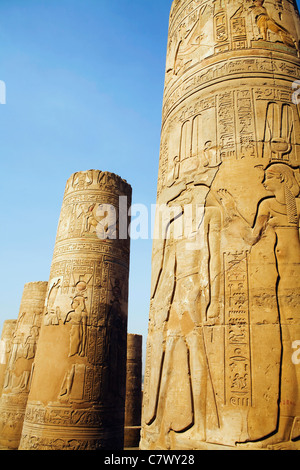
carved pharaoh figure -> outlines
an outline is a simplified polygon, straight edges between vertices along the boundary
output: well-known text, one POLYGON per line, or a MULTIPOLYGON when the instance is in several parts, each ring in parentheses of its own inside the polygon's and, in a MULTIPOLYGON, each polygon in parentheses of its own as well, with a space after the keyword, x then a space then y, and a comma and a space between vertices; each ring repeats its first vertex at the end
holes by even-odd
POLYGON ((162 227, 153 243, 151 300, 143 401, 141 449, 298 449, 300 433, 300 370, 292 359, 295 345, 300 338, 299 295, 300 244, 299 239, 299 213, 300 118, 298 106, 292 102, 292 84, 300 72, 298 46, 300 30, 299 15, 295 2, 255 1, 206 1, 181 0, 173 2, 170 18, 167 64, 177 63, 176 74, 167 66, 162 119, 162 139, 158 185, 156 227, 162 227), (193 33, 193 49, 173 46, 193 33), (169 217, 162 222, 158 214, 164 207, 169 217), (258 29, 263 40, 258 40, 258 29))

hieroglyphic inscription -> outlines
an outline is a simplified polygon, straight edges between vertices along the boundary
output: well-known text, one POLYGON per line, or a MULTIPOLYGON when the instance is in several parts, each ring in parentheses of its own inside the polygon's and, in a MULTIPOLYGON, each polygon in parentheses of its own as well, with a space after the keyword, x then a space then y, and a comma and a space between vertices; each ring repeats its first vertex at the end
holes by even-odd
POLYGON ((253 107, 253 103, 251 90, 247 90, 238 90, 236 94, 236 102, 237 124, 237 133, 239 137, 237 140, 238 142, 238 154, 240 158, 249 157, 256 157, 257 155, 255 141, 255 129, 253 107))
POLYGON ((239 407, 251 406, 252 402, 251 367, 250 333, 249 320, 249 302, 248 279, 248 252, 236 252, 234 253, 224 253, 225 289, 225 329, 226 333, 225 344, 225 394, 226 404, 239 407))
MULTIPOLYGON (((229 61, 220 61, 212 66, 203 67, 175 88, 173 87, 165 93, 163 107, 163 123, 169 113, 177 102, 182 100, 182 96, 187 96, 192 93, 201 89, 204 85, 207 86, 208 82, 216 82, 232 75, 245 73, 249 73, 254 76, 258 74, 272 74, 272 79, 274 74, 279 78, 288 77, 289 80, 296 80, 300 78, 300 68, 298 63, 288 62, 275 58, 267 58, 250 57, 246 58, 235 58, 229 61)), ((283 93, 287 98, 291 102, 291 87, 272 87, 268 86, 266 90, 276 95, 280 95, 282 100, 283 93)), ((265 94, 265 87, 257 87, 258 99, 261 94, 265 94)))
POLYGON ((170 17, 170 34, 168 35, 171 35, 174 29, 174 28, 178 27, 181 23, 188 15, 193 14, 194 14, 197 9, 206 3, 207 3, 207 0, 192 0, 187 4, 183 4, 182 6, 182 2, 177 2, 179 8, 178 9, 175 1, 173 5, 172 6, 172 11, 170 17))
POLYGON ((214 29, 214 34, 216 45, 215 49, 215 53, 225 52, 229 50, 230 46, 229 41, 229 34, 227 18, 227 14, 222 4, 222 0, 215 1, 214 29))
POLYGON ((121 448, 124 430, 123 421, 125 398, 127 319, 129 256, 129 239, 110 238, 105 240, 98 235, 97 229, 106 213, 104 208, 107 204, 115 210, 117 221, 123 214, 128 228, 128 209, 131 204, 131 187, 115 174, 93 170, 74 174, 67 181, 51 268, 39 352, 35 362, 35 372, 28 402, 28 411, 23 428, 23 436, 19 449, 32 448, 32 442, 26 438, 32 433, 31 418, 44 413, 45 420, 33 424, 34 429, 38 428, 39 438, 34 444, 38 448, 63 448, 76 439, 76 446, 93 446, 98 439, 97 448, 106 447, 108 441, 113 441, 114 447, 121 448), (126 198, 125 208, 119 203, 121 196, 126 198), (44 362, 45 356, 48 360, 46 368, 44 362), (103 210, 100 216, 98 209, 103 210))
POLYGON ((235 131, 235 125, 234 102, 234 92, 230 91, 222 93, 218 96, 218 125, 217 127, 219 135, 219 139, 221 150, 221 160, 228 157, 236 156, 235 131))
POLYGON ((233 45, 232 43, 232 48, 235 49, 242 49, 246 48, 247 44, 246 39, 247 41, 246 28, 246 21, 244 17, 234 17, 232 18, 231 19, 231 34, 233 45))

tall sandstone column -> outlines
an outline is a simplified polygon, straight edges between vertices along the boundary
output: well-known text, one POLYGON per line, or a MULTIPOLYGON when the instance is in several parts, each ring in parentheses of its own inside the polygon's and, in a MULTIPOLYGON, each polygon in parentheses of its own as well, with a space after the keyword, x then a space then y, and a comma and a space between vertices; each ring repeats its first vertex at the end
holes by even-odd
POLYGON ((11 350, 13 335, 17 324, 17 320, 6 320, 3 325, 2 333, 0 343, 0 398, 1 396, 4 383, 5 374, 8 361, 11 350))
POLYGON ((33 366, 38 341, 48 282, 34 282, 25 284, 21 301, 19 313, 12 338, 9 356, 5 372, 1 398, 0 399, 0 446, 13 450, 18 449, 22 430, 22 426, 33 373, 34 365, 33 366))
POLYGON ((127 224, 128 207, 131 203, 131 187, 117 175, 93 170, 72 175, 66 185, 51 269, 45 309, 31 390, 28 401, 20 446, 20 450, 82 450, 119 449, 123 447, 126 371, 127 320, 128 300, 129 252, 129 237, 119 237, 120 222, 127 224), (119 212, 119 197, 123 197, 124 213, 119 212))
POLYGON ((171 211, 168 224, 165 217, 153 245, 152 288, 144 393, 141 449, 256 449, 299 449, 300 425, 300 366, 296 360, 300 337, 300 278, 299 201, 300 127, 299 106, 292 97, 294 81, 300 78, 299 44, 300 23, 296 2, 292 0, 215 0, 175 0, 171 9, 163 110, 157 201, 159 208, 171 211))
POLYGON ((135 448, 139 447, 141 427, 142 395, 142 341, 143 337, 141 335, 129 334, 127 338, 127 363, 126 386, 125 417, 124 447, 129 448, 135 448))

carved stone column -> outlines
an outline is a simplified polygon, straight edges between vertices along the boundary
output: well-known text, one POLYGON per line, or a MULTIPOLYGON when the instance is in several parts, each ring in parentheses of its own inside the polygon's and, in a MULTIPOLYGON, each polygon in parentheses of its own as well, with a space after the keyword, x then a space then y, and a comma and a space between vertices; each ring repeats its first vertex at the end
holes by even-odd
POLYGON ((300 251, 299 228, 300 202, 300 125, 297 87, 293 82, 300 78, 299 43, 300 24, 296 1, 230 0, 175 0, 171 6, 158 183, 156 237, 153 248, 151 304, 144 391, 141 449, 299 448, 300 426, 300 368, 296 353, 300 343, 300 251), (164 219, 159 223, 160 210, 164 219))
POLYGON ((19 445, 27 400, 31 384, 33 370, 33 366, 39 335, 42 315, 44 307, 47 288, 47 282, 33 282, 25 285, 21 301, 19 313, 12 339, 9 356, 4 377, 2 393, 0 400, 0 446, 10 449, 17 449, 19 445))
POLYGON ((125 416, 125 425, 124 448, 136 448, 139 446, 141 426, 142 389, 142 336, 139 335, 129 334, 127 338, 127 364, 126 387, 125 416))
POLYGON ((128 210, 131 203, 131 187, 118 176, 110 173, 93 170, 72 175, 66 185, 53 257, 39 345, 35 362, 35 370, 25 418, 20 449, 70 450, 119 449, 123 448, 125 399, 129 256, 130 242, 122 225, 127 224, 128 210), (122 230, 123 238, 118 236, 122 230))
POLYGON ((17 320, 6 320, 3 325, 2 333, 1 337, 0 346, 0 397, 1 397, 4 381, 6 368, 8 362, 12 344, 13 334, 16 328, 17 320))

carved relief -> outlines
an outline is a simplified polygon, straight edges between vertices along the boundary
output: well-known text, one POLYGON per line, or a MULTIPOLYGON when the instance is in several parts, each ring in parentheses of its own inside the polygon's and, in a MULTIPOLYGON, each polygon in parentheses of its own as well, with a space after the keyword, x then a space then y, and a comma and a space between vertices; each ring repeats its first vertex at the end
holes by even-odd
MULTIPOLYGON (((296 173, 290 166, 283 164, 272 164, 266 169, 264 183, 265 189, 274 196, 262 200, 259 206, 255 225, 253 229, 245 225, 241 235, 250 246, 259 242, 267 230, 273 230, 276 235, 276 244, 273 248, 275 253, 278 276, 277 299, 279 311, 279 320, 281 325, 282 357, 281 368, 282 366, 281 389, 278 395, 282 397, 280 402, 278 434, 274 437, 273 442, 280 442, 280 439, 284 440, 287 436, 291 437, 293 421, 297 419, 299 407, 296 389, 299 382, 299 375, 297 370, 290 359, 292 354, 291 345, 299 333, 299 316, 296 310, 289 302, 290 295, 297 295, 299 290, 297 270, 299 269, 300 249, 299 231, 300 201, 297 197, 300 191, 298 169, 296 173), (288 394, 292 397, 288 405, 283 396, 288 394)), ((236 210, 232 200, 229 204, 236 217, 242 217, 236 210)), ((226 198, 232 198, 227 193, 226 198)))
POLYGON ((128 184, 115 175, 94 170, 75 174, 67 182, 60 223, 53 256, 38 353, 35 360, 35 370, 29 397, 20 448, 59 449, 72 449, 74 441, 78 449, 97 449, 121 446, 124 430, 123 420, 125 397, 127 321, 128 297, 129 239, 121 240, 117 237, 106 239, 99 237, 98 228, 108 205, 113 206, 119 217, 119 196, 128 196, 125 216, 127 220, 131 200, 131 190, 128 184), (64 216, 69 217, 68 230, 61 232, 64 216), (49 374, 44 365, 45 357, 55 373, 49 374), (40 437, 33 439, 36 428, 40 437), (99 217, 99 208, 104 210, 99 217), (64 430, 68 426, 67 435, 64 430))
MULTIPOLYGON (((300 405, 297 392, 300 381, 299 371, 291 359, 296 338, 300 335, 300 320, 296 307, 299 296, 299 195, 300 189, 299 166, 300 123, 298 106, 291 101, 291 83, 299 74, 298 44, 299 16, 294 13, 295 4, 278 2, 242 1, 192 2, 182 1, 173 4, 169 35, 170 45, 189 17, 199 18, 199 48, 192 53, 198 60, 180 68, 177 74, 167 78, 164 92, 162 138, 158 191, 158 205, 165 205, 170 212, 165 226, 157 215, 156 225, 161 227, 161 238, 154 240, 153 248, 150 314, 144 388, 141 449, 258 449, 298 449, 300 405), (213 34, 209 52, 202 53, 202 39, 207 34, 208 24, 213 34), (204 4, 210 13, 204 20, 204 4)), ((167 62, 174 52, 170 46, 167 62)))
POLYGON ((188 66, 192 65, 193 59, 193 53, 199 48, 200 42, 200 35, 199 26, 200 22, 198 17, 195 15, 189 18, 191 24, 186 26, 186 29, 183 34, 176 48, 174 64, 173 68, 173 72, 176 76, 182 67, 186 68, 188 66))
POLYGON ((270 31, 276 34, 284 44, 290 47, 297 47, 297 44, 295 40, 291 35, 290 32, 272 18, 269 14, 267 10, 264 6, 264 0, 254 0, 253 5, 250 6, 253 12, 257 26, 258 26, 261 37, 264 41, 268 41, 268 32, 270 31))
POLYGON ((265 136, 264 140, 265 144, 264 152, 268 153, 268 157, 270 160, 289 161, 289 155, 293 149, 292 142, 295 142, 294 129, 294 125, 295 119, 294 119, 292 106, 288 104, 269 103, 267 110, 265 136))
MULTIPOLYGON (((206 60, 217 54, 220 58, 220 63, 225 66, 221 56, 229 52, 235 54, 244 61, 247 57, 249 49, 262 49, 283 52, 296 58, 299 54, 299 47, 297 39, 297 28, 294 21, 290 21, 291 15, 297 15, 297 9, 288 3, 284 4, 279 2, 268 2, 264 5, 264 0, 246 0, 239 2, 232 0, 228 1, 218 0, 214 2, 191 2, 183 7, 180 14, 176 17, 176 21, 170 21, 165 90, 166 96, 170 92, 176 92, 182 96, 178 89, 178 85, 185 90, 191 81, 191 75, 195 77, 203 70, 206 60)), ((258 56, 262 56, 259 51, 258 56)))
POLYGON ((1 337, 0 346, 0 398, 1 396, 4 382, 5 374, 11 351, 14 331, 16 327, 16 320, 6 320, 4 323, 1 337))
POLYGON ((38 283, 30 283, 25 285, 21 302, 20 311, 12 338, 10 353, 5 371, 2 395, 0 401, 0 444, 5 447, 11 449, 17 449, 19 444, 26 405, 32 379, 34 367, 33 362, 35 358, 41 323, 41 319, 46 296, 47 282, 40 282, 38 283))
POLYGON ((71 305, 72 309, 67 315, 65 322, 70 322, 72 326, 70 334, 70 343, 69 358, 77 354, 80 356, 85 356, 86 338, 87 317, 88 315, 86 310, 85 299, 83 296, 74 296, 74 298, 71 305))
POLYGON ((225 323, 227 326, 225 332, 225 381, 226 385, 225 402, 234 406, 241 407, 248 407, 252 406, 251 363, 250 336, 248 268, 248 252, 236 253, 224 253, 224 275, 225 283, 224 288, 226 293, 225 310, 225 323))

